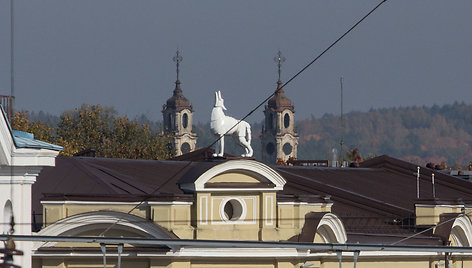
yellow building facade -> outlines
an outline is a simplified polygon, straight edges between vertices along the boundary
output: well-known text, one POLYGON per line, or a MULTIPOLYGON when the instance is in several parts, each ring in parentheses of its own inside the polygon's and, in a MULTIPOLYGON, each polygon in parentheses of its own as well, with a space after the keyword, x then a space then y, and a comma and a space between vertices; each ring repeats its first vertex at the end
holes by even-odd
MULTIPOLYGON (((159 192, 148 196, 64 194, 44 195, 40 200, 43 211, 42 227, 36 234, 42 236, 116 238, 130 239, 134 238, 179 241, 183 243, 155 246, 125 241, 119 255, 117 243, 84 243, 75 241, 57 242, 35 242, 33 248, 33 267, 104 267, 104 262, 111 267, 135 267, 307 267, 339 267, 340 260, 343 267, 369 267, 444 267, 444 253, 418 250, 410 251, 408 246, 441 246, 441 238, 446 234, 449 246, 470 247, 472 224, 468 213, 469 207, 466 203, 450 205, 419 202, 414 207, 416 232, 401 233, 401 225, 396 232, 387 234, 380 229, 375 233, 360 234, 345 224, 359 228, 371 229, 372 223, 353 224, 336 204, 346 201, 331 195, 289 194, 296 189, 305 190, 289 173, 309 172, 310 168, 274 168, 253 160, 240 159, 214 162, 190 163, 184 166, 170 161, 161 161, 161 166, 178 165, 175 169, 179 175, 167 179, 165 185, 157 183, 159 189, 179 189, 180 193, 169 193, 159 192), (400 243, 404 248, 393 250, 380 250, 364 249, 359 255, 348 247, 340 251, 321 249, 317 250, 317 245, 348 245, 377 244, 390 245, 411 235, 415 236, 400 243), (208 244, 189 244, 185 241, 199 242, 233 241, 234 246, 212 246, 208 244), (257 244, 241 245, 236 243, 245 241, 257 244), (431 228, 425 236, 419 232, 431 228), (311 249, 296 246, 312 245, 311 249)), ((92 166, 100 170, 112 160, 63 158, 56 163, 57 172, 52 168, 40 176, 63 176, 59 174, 62 166, 67 170, 67 162, 77 162, 86 169, 92 166)), ((472 254, 462 252, 448 256, 451 267, 472 267, 472 254)), ((125 170, 134 165, 130 161, 116 165, 125 170)), ((89 174, 90 178, 99 179, 112 186, 113 182, 89 174)), ((315 172, 339 172, 329 168, 315 172)), ((106 166, 108 174, 112 174, 110 166, 106 166)), ((341 170, 342 174, 349 174, 349 170, 341 170)), ((376 172, 356 170, 351 172, 376 172)), ((353 203, 356 208, 361 205, 353 203)))

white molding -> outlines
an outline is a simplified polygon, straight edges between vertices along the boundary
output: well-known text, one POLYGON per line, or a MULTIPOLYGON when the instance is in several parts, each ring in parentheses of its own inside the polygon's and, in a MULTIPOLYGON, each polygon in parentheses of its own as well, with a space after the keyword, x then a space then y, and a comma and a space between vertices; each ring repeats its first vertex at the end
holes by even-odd
POLYGON ((133 205, 133 206, 141 204, 146 204, 154 206, 165 205, 184 206, 188 206, 193 204, 193 202, 177 201, 169 201, 161 202, 157 201, 135 202, 127 202, 121 201, 123 202, 107 201, 77 201, 71 200, 51 201, 45 200, 47 201, 41 201, 41 204, 46 205, 113 205, 117 206, 128 205, 133 205))
POLYGON ((208 225, 208 196, 200 196, 200 224, 203 225, 208 225), (205 211, 205 217, 203 217, 203 208, 205 211))
POLYGON ((280 206, 311 206, 322 207, 326 207, 330 208, 333 204, 334 203, 317 203, 299 202, 277 202, 277 205, 280 206))
POLYGON ((222 163, 211 168, 198 177, 198 178, 195 182, 188 185, 181 185, 182 190, 183 189, 200 192, 207 191, 211 192, 226 191, 267 191, 282 190, 286 182, 284 178, 278 173, 275 170, 264 164, 253 160, 248 160, 242 159, 240 160, 232 160, 222 163), (205 184, 214 177, 221 174, 231 172, 247 172, 255 174, 268 180, 275 185, 273 188, 205 188, 205 184))
MULTIPOLYGON (((46 227, 37 233, 37 235, 54 236, 73 236, 85 231, 97 228, 103 228, 103 224, 115 224, 115 228, 128 230, 143 234, 153 238, 170 239, 169 235, 155 224, 150 222, 143 218, 125 213, 112 211, 96 211, 94 212, 88 212, 79 214, 62 219, 46 227)), ((43 246, 50 247, 55 245, 55 242, 50 242, 46 243, 42 242, 35 242, 33 246, 33 251, 43 246)))
POLYGON ((265 196, 265 225, 270 226, 272 226, 274 223, 274 203, 273 205, 274 200, 274 196, 270 195, 266 195, 268 196, 265 196), (270 216, 269 213, 269 207, 270 209, 270 216), (269 220, 270 218, 270 222, 269 220))
POLYGON ((463 205, 453 205, 437 204, 438 205, 432 204, 415 204, 415 209, 416 207, 425 208, 439 208, 437 207, 444 208, 462 208, 465 206, 463 205))
POLYGON ((256 196, 251 196, 247 197, 211 197, 211 224, 218 225, 226 225, 243 224, 248 225, 257 223, 256 218, 257 220, 257 200, 256 196), (234 221, 226 220, 224 216, 223 217, 224 211, 224 205, 227 201, 232 199, 236 199, 241 202, 243 211, 240 219, 234 221), (253 213, 251 221, 246 220, 247 213, 249 212, 246 202, 244 200, 253 200, 253 213), (218 210, 218 213, 221 219, 215 219, 213 212, 214 212, 214 200, 221 200, 218 210))
MULTIPOLYGON (((249 192, 247 191, 254 192, 272 192, 278 189, 272 188, 207 188, 204 190, 200 190, 197 192, 202 193, 222 192, 249 192)), ((184 190, 195 191, 195 187, 190 187, 187 185, 181 185, 180 189, 184 190)))
POLYGON ((263 258, 286 257, 295 257, 300 256, 299 252, 293 248, 181 248, 180 251, 176 252, 175 255, 181 257, 210 257, 223 258, 234 257, 249 258, 247 257, 256 258, 263 258))
POLYGON ((457 246, 471 247, 472 243, 472 223, 469 217, 468 217, 464 215, 460 215, 462 216, 456 218, 453 224, 451 229, 451 233, 452 239, 457 242, 457 246))
POLYGON ((221 202, 219 208, 219 212, 220 218, 222 218, 225 222, 230 223, 238 223, 243 221, 246 219, 247 211, 247 206, 246 202, 242 199, 238 197, 227 197, 221 202), (226 219, 228 218, 224 215, 224 209, 227 203, 231 201, 232 200, 236 200, 241 206, 241 214, 238 218, 237 220, 226 219))
POLYGON ((321 234, 326 243, 339 243, 344 244, 347 240, 347 235, 343 224, 341 220, 334 214, 330 213, 326 213, 322 218, 319 223, 317 227, 317 234, 321 234), (322 234, 321 230, 325 225, 326 227, 324 228, 329 228, 330 231, 334 234, 336 241, 332 241, 332 237, 326 237, 326 236, 322 234))
POLYGON ((17 148, 14 142, 12 134, 5 118, 5 113, 0 114, 0 136, 0 166, 55 166, 55 158, 59 153, 59 151, 52 150, 48 149, 34 148, 17 148))
MULTIPOLYGON (((210 257, 218 259, 225 259, 229 257, 245 259, 249 258, 253 259, 306 258, 310 260, 319 260, 322 258, 327 262, 337 266, 337 257, 336 253, 312 253, 309 251, 298 251, 292 248, 200 248, 182 248, 174 252, 171 251, 159 253, 130 253, 122 252, 121 257, 184 257, 206 258, 210 257)), ((428 252, 393 251, 361 251, 362 260, 357 261, 360 263, 381 257, 387 264, 399 258, 406 260, 410 259, 413 261, 423 262, 417 257, 434 258, 434 259, 442 257, 436 253, 428 252)), ((82 253, 78 252, 72 253, 60 253, 54 252, 48 253, 36 251, 32 253, 34 257, 54 258, 61 257, 88 257, 103 258, 103 253, 82 253)), ((348 262, 353 256, 353 252, 342 252, 343 259, 349 257, 348 262)), ((112 257, 119 256, 115 250, 107 250, 107 256, 112 257)), ((471 257, 472 254, 454 253, 454 256, 467 257, 471 257)))

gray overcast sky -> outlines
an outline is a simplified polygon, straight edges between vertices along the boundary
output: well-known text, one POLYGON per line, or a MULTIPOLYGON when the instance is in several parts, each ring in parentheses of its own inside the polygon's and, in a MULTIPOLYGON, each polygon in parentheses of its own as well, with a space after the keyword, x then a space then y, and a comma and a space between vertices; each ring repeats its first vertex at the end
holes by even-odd
MULTIPOLYGON (((215 90, 222 90, 229 116, 241 117, 272 92, 275 88, 277 72, 273 59, 279 48, 287 59, 282 68, 282 77, 284 81, 297 72, 379 2, 379 0, 245 1, 53 0, 15 0, 15 84, 18 108, 57 114, 85 103, 113 106, 121 113, 131 117, 144 113, 156 120, 161 120, 162 104, 171 96, 175 80, 175 64, 172 59, 178 46, 182 50, 181 80, 184 94, 193 103, 196 121, 205 122, 209 120, 215 90)), ((345 39, 286 88, 286 93, 295 104, 297 120, 329 113, 339 113, 339 77, 344 76, 345 111, 383 107, 442 104, 464 101, 471 104, 472 38, 472 0, 389 0, 345 39)), ((0 0, 0 94, 9 95, 10 77, 9 0, 0 0)), ((263 118, 262 110, 258 110, 248 121, 253 122, 263 118)))

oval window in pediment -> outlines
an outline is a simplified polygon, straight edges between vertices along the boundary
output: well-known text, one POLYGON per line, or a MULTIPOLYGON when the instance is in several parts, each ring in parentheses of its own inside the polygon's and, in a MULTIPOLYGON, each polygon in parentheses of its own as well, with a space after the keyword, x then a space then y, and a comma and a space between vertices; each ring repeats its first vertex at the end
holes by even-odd
POLYGON ((236 221, 240 220, 243 214, 243 204, 237 199, 229 199, 222 205, 224 206, 223 211, 224 220, 229 221, 236 221))

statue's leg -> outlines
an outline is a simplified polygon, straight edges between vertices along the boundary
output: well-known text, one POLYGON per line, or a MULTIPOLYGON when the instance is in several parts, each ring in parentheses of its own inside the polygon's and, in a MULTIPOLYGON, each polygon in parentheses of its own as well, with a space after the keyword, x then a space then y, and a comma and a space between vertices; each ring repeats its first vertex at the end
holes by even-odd
POLYGON ((241 156, 245 157, 252 157, 253 153, 253 151, 251 147, 250 142, 249 144, 244 136, 240 136, 239 138, 239 142, 241 143, 244 148, 246 152, 246 154, 241 156))
POLYGON ((221 136, 220 141, 219 139, 220 146, 220 150, 218 156, 223 157, 224 153, 224 136, 221 136))
MULTIPOLYGON (((220 156, 222 151, 221 148, 221 141, 223 140, 223 136, 222 138, 218 140, 215 144, 215 154, 214 152, 213 157, 215 157, 220 156)), ((215 134, 215 137, 217 138, 221 137, 217 134, 215 134)))
POLYGON ((219 153, 221 145, 220 144, 220 140, 218 140, 215 145, 215 154, 214 152, 213 157, 217 157, 219 153))
POLYGON ((234 136, 233 134, 233 138, 236 144, 242 148, 245 152, 244 154, 241 154, 241 157, 245 157, 247 153, 247 151, 245 145, 240 141, 242 141, 242 137, 235 134, 234 136))

